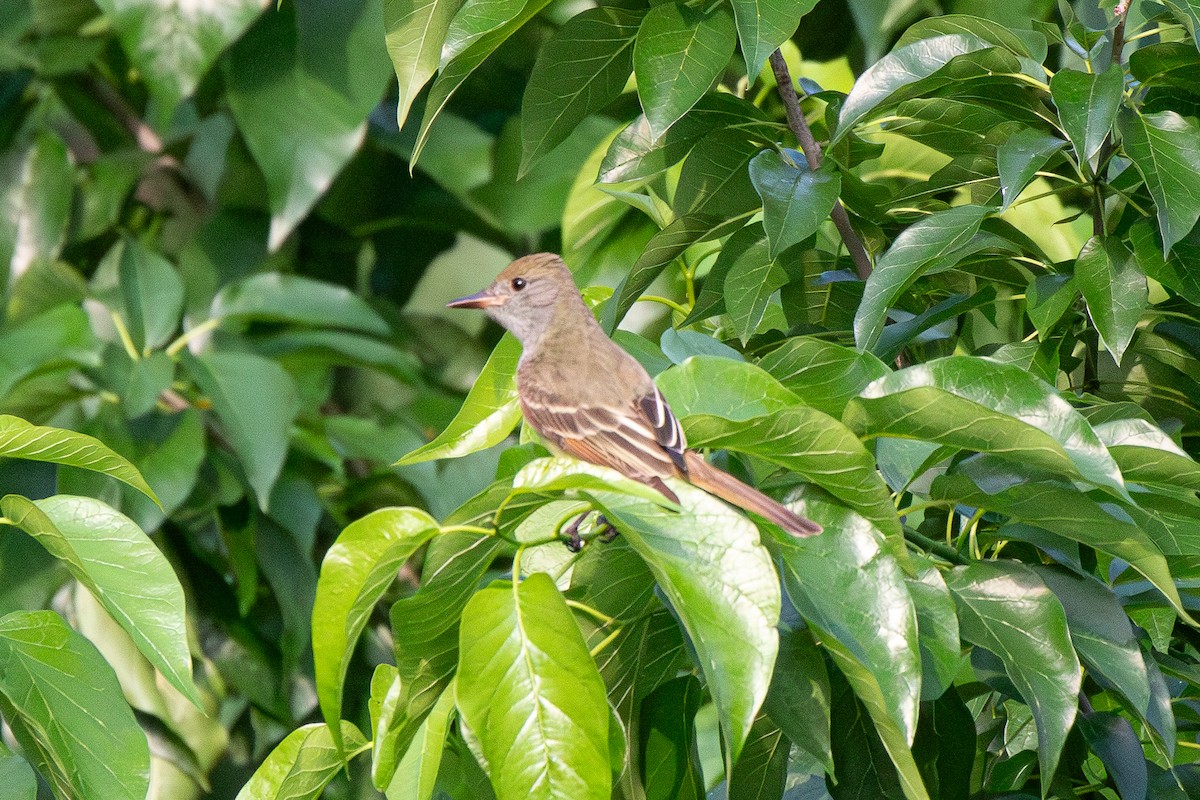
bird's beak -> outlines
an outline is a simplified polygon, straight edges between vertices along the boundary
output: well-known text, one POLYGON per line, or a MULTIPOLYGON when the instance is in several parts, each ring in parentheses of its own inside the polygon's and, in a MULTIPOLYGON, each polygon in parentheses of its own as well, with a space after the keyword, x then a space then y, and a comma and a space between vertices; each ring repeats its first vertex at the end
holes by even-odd
POLYGON ((447 303, 447 307, 452 308, 485 308, 503 304, 507 298, 501 295, 494 294, 489 290, 484 290, 474 294, 459 298, 447 303))

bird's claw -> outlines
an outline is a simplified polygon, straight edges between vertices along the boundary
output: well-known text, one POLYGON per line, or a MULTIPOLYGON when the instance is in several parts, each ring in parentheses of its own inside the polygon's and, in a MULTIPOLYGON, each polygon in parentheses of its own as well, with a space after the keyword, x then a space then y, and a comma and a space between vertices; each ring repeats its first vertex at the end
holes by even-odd
MULTIPOLYGON (((571 552, 577 553, 582 550, 585 542, 579 532, 580 527, 585 519, 593 512, 589 510, 582 513, 575 517, 568 525, 561 529, 561 534, 565 540, 564 543, 571 552)), ((601 513, 597 518, 595 524, 598 538, 606 544, 612 541, 620 534, 601 513)))

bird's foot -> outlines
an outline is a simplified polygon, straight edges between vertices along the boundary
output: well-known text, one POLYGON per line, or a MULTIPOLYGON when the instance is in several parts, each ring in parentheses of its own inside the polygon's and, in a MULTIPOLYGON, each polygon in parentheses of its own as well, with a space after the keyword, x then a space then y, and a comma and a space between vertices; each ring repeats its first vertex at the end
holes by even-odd
POLYGON ((619 536, 619 532, 606 518, 602 513, 596 520, 598 534, 598 538, 605 543, 610 543, 619 536))
MULTIPOLYGON (((564 543, 571 552, 577 553, 581 551, 585 543, 579 531, 584 520, 593 512, 589 510, 578 515, 559 532, 564 539, 564 543)), ((620 534, 601 513, 595 520, 596 537, 606 544, 612 541, 620 534)))

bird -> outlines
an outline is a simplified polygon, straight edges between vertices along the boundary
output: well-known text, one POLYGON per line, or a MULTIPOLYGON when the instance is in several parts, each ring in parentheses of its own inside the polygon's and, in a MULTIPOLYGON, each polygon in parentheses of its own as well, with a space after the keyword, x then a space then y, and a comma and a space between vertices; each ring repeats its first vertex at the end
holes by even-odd
POLYGON ((450 308, 480 309, 519 339, 522 349, 516 376, 519 402, 526 422, 559 453, 614 470, 661 493, 668 500, 678 505, 680 500, 664 479, 678 478, 781 527, 794 536, 805 537, 819 534, 823 528, 708 462, 698 452, 688 449, 683 429, 646 369, 605 334, 583 301, 570 270, 556 253, 538 253, 515 259, 485 290, 448 302, 450 308))

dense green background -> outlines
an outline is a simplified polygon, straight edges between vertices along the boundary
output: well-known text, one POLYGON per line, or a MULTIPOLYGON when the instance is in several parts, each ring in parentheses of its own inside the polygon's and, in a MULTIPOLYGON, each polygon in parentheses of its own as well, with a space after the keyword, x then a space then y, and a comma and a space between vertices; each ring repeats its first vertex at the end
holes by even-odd
POLYGON ((1200 60, 1197 0, 985 3, 972 0, 716 0, 707 3, 556 0, 6 0, 0 7, 0 711, 0 791, 15 798, 353 797, 734 799, 1181 798, 1200 796, 1200 642, 1193 617, 1200 604, 1200 60), (606 471, 552 458, 519 425, 513 374, 519 347, 479 314, 446 311, 445 300, 482 288, 515 255, 561 251, 605 327, 653 373, 696 448, 825 525, 822 536, 798 541, 683 486, 680 509, 606 471), (559 528, 584 509, 600 509, 623 535, 568 552, 559 528), (790 118, 777 75, 798 85, 803 119, 790 118))

